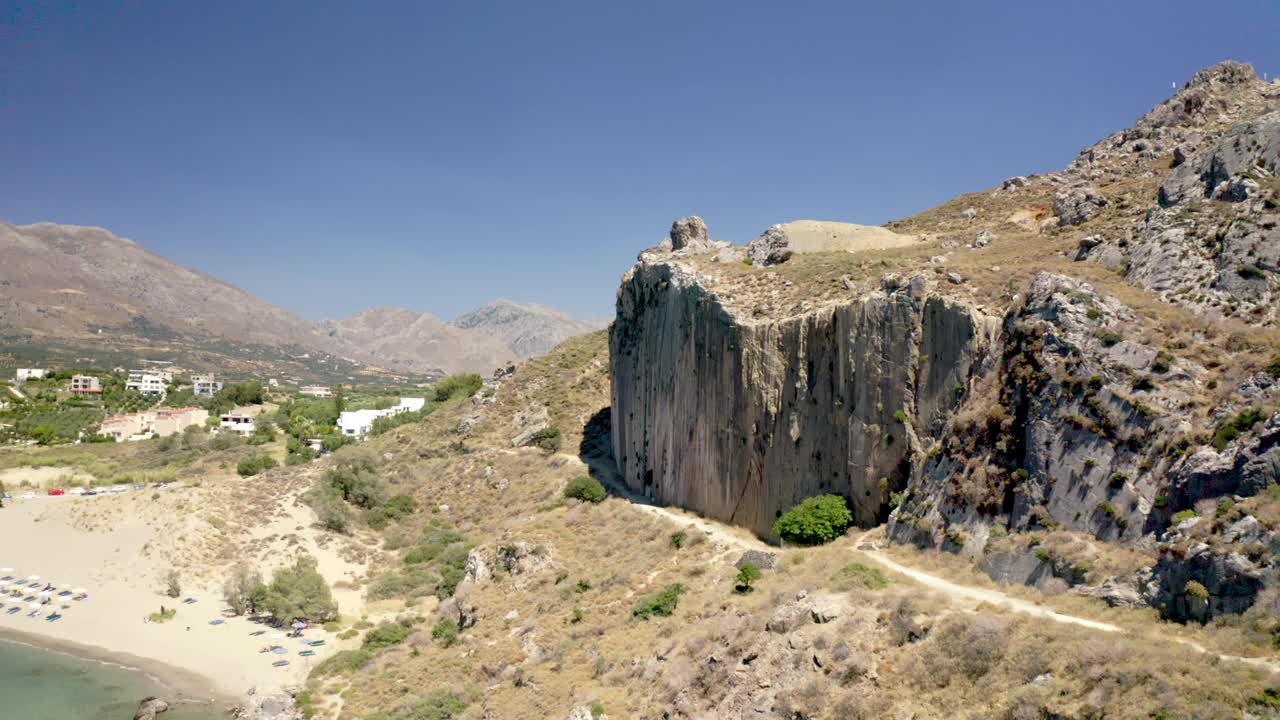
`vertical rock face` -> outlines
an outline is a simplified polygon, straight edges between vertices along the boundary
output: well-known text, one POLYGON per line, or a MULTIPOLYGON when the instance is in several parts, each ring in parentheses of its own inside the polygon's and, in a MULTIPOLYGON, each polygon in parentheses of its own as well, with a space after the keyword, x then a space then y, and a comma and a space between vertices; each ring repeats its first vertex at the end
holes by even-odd
POLYGON ((881 289, 844 305, 828 306, 782 320, 754 321, 723 305, 678 264, 641 262, 623 279, 611 339, 613 451, 623 477, 632 490, 768 535, 777 516, 806 497, 831 492, 848 497, 858 523, 870 523, 887 517, 889 493, 907 486, 920 445, 918 435, 938 430, 994 341, 999 322, 966 306, 930 293, 922 276, 906 281, 889 276, 881 289))

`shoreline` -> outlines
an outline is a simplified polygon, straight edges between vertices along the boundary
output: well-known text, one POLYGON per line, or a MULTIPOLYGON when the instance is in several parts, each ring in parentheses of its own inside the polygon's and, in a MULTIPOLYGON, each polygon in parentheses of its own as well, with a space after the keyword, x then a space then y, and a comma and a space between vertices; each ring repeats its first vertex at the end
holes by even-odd
POLYGON ((0 642, 21 645, 41 651, 64 655, 121 669, 142 675, 172 695, 160 698, 172 704, 197 704, 222 709, 244 706, 243 700, 219 690, 216 680, 190 670, 132 654, 16 629, 0 626, 0 642))

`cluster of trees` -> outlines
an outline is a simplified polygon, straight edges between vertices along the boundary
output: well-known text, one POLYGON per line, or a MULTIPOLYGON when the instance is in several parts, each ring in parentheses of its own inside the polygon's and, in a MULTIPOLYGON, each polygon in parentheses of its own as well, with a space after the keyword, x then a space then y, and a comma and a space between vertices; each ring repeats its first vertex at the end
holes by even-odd
POLYGON ((322 526, 337 532, 346 532, 354 520, 357 511, 362 511, 365 523, 376 530, 410 515, 416 511, 416 502, 412 497, 402 494, 393 495, 370 457, 357 456, 344 460, 320 477, 307 496, 308 501, 316 512, 322 526))
POLYGON ((285 624, 299 619, 318 624, 337 618, 338 610, 329 586, 318 570, 318 562, 310 555, 300 555, 292 564, 276 570, 269 583, 264 581, 261 573, 242 563, 237 565, 224 585, 223 597, 229 608, 236 614, 254 614, 266 612, 285 624))

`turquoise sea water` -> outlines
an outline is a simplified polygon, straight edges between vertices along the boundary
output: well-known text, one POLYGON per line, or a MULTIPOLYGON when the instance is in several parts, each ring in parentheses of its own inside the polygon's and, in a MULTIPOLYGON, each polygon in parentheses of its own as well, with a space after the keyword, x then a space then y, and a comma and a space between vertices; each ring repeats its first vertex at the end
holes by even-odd
MULTIPOLYGON (((173 693, 143 673, 72 656, 0 640, 0 717, 27 720, 65 720, 72 718, 87 720, 129 720, 143 697, 155 695, 171 701, 173 693)), ((177 705, 161 716, 167 720, 212 720, 225 717, 219 709, 205 706, 177 705)))

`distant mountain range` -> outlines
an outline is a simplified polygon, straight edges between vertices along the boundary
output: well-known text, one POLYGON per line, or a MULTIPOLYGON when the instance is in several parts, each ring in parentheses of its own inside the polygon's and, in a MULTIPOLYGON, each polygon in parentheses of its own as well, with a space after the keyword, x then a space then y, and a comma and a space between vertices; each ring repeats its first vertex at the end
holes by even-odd
POLYGON ((452 324, 427 313, 377 306, 345 319, 311 322, 214 277, 180 266, 147 250, 136 243, 100 228, 44 223, 21 226, 0 222, 0 335, 89 348, 126 339, 142 352, 152 343, 172 348, 187 340, 215 353, 253 354, 255 346, 321 353, 341 359, 395 373, 426 375, 463 371, 487 372, 507 362, 542 353, 569 337, 603 327, 604 323, 579 320, 553 308, 498 300, 468 313, 452 324))

